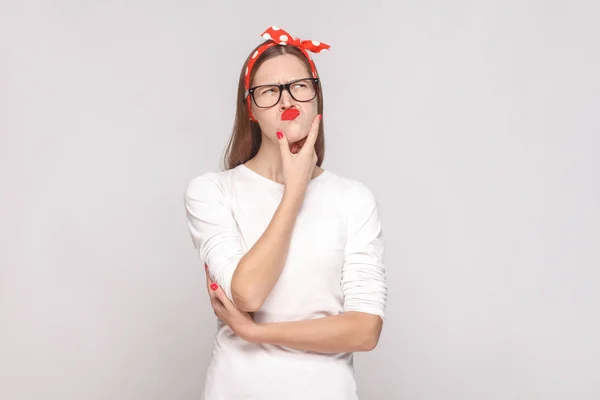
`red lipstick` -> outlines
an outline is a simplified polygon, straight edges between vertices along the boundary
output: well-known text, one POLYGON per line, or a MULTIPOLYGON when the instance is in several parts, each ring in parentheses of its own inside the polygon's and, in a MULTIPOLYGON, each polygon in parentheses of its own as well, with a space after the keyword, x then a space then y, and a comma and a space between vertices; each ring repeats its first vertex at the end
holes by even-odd
POLYGON ((300 112, 296 109, 292 108, 293 109, 288 109, 283 112, 281 116, 281 120, 293 120, 299 116, 300 112))

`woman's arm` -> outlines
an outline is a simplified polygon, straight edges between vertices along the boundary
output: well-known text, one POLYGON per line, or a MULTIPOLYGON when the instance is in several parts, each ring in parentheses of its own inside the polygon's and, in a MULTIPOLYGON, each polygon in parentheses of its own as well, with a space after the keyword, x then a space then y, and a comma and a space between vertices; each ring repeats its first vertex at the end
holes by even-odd
POLYGON ((337 315, 314 319, 288 322, 257 324, 249 331, 247 340, 253 342, 285 346, 301 350, 323 353, 333 353, 350 352, 371 351, 377 346, 382 328, 383 320, 379 315, 351 311, 337 315))
POLYGON ((318 159, 314 145, 317 137, 321 118, 319 114, 313 119, 311 127, 303 147, 295 154, 291 153, 287 139, 282 131, 278 137, 285 188, 283 198, 266 230, 253 247, 241 260, 232 278, 232 290, 234 301, 243 311, 255 311, 259 310, 279 278, 287 258, 293 232, 297 217, 304 200, 308 184, 311 179, 318 159))
POLYGON ((303 350, 324 352, 368 351, 374 349, 378 342, 382 327, 387 297, 385 266, 383 261, 384 245, 382 229, 377 202, 373 192, 365 185, 357 181, 346 181, 347 217, 347 240, 343 265, 341 286, 344 299, 344 312, 339 315, 316 319, 280 323, 260 324, 253 326, 249 338, 258 342, 281 345, 303 350))
POLYGON ((262 235, 253 246, 242 258, 233 274, 231 286, 234 303, 242 310, 251 312, 259 309, 279 278, 287 257, 293 231, 299 210, 302 204, 303 196, 293 191, 286 191, 270 223, 262 235))
POLYGON ((211 281, 210 277, 207 272, 207 285, 212 306, 217 317, 233 330, 238 336, 249 342, 285 346, 300 350, 324 353, 335 353, 369 351, 373 350, 378 343, 383 323, 383 317, 376 314, 352 311, 345 312, 341 314, 315 319, 288 322, 266 323, 257 323, 251 319, 247 313, 240 310, 232 303, 219 286, 211 281))

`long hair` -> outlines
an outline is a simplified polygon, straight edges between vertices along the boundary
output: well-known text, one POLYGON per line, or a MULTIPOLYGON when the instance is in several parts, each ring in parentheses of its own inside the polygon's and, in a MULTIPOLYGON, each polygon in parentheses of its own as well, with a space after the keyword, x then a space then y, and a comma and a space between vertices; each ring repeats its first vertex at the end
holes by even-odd
MULTIPOLYGON (((261 130, 258 122, 251 121, 244 96, 245 88, 244 84, 245 72, 250 56, 262 45, 259 45, 251 51, 244 64, 240 72, 236 105, 236 112, 232 135, 230 137, 225 150, 222 168, 228 170, 236 167, 244 163, 252 158, 257 154, 262 142, 261 130)), ((310 65, 308 61, 299 49, 292 45, 284 46, 279 45, 268 48, 256 61, 251 72, 250 79, 252 83, 256 72, 264 62, 279 55, 290 54, 295 56, 304 64, 308 71, 310 71, 310 65)), ((324 130, 323 121, 320 121, 318 136, 315 143, 315 148, 318 159, 316 164, 320 167, 323 161, 325 149, 324 142, 324 130)), ((319 78, 317 89, 318 113, 323 115, 323 96, 321 82, 319 78)))

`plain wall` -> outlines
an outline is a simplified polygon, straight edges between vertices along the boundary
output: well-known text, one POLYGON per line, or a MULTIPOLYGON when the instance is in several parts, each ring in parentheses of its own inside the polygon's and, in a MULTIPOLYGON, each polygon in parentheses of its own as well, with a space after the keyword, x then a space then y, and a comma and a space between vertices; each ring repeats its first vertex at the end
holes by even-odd
POLYGON ((0 177, 2 181, 0 239, 0 400, 146 400, 199 399, 216 325, 204 284, 204 272, 187 231, 182 191, 192 177, 218 168, 233 123, 236 87, 242 63, 268 26, 277 25, 295 36, 330 43, 332 51, 314 56, 322 78, 325 98, 326 155, 324 169, 367 183, 378 197, 384 225, 389 291, 387 318, 378 348, 355 357, 361 399, 487 399, 600 399, 600 210, 600 87, 599 2, 590 1, 399 1, 274 3, 270 1, 2 1, 0 12, 0 177))

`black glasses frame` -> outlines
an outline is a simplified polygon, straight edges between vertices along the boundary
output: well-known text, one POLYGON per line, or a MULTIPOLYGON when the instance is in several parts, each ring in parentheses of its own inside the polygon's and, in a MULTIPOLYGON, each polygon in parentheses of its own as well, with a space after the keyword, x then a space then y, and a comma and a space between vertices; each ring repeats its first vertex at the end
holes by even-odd
POLYGON ((302 78, 283 84, 271 84, 259 85, 251 88, 245 92, 245 99, 250 95, 255 105, 260 108, 270 108, 278 104, 281 99, 282 94, 284 90, 287 90, 290 95, 295 101, 302 102, 308 102, 313 100, 317 96, 319 89, 319 78, 302 78), (272 106, 264 107, 258 105, 254 96, 254 91, 262 87, 279 87, 279 96, 276 101, 272 106), (315 95, 311 99, 307 100, 299 100, 295 98, 290 89, 290 86, 298 82, 307 80, 313 82, 315 86, 315 95))

